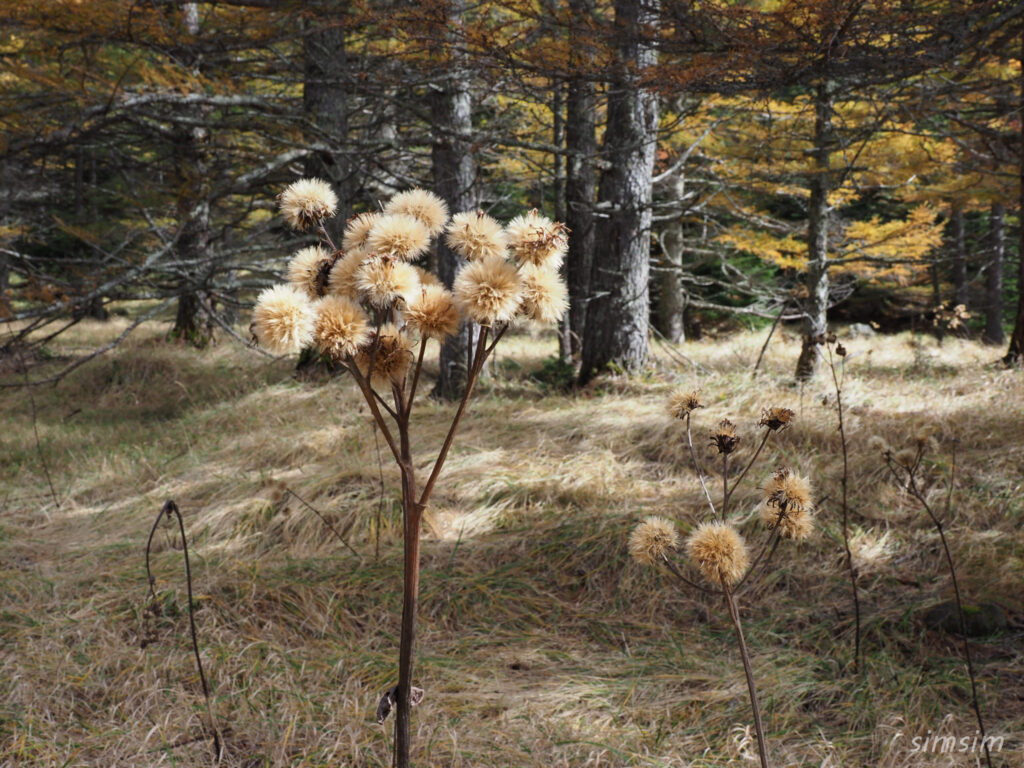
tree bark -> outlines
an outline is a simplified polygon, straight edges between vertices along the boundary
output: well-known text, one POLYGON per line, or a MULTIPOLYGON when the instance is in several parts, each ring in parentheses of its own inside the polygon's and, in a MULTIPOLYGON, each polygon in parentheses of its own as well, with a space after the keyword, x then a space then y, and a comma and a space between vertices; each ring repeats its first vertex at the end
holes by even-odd
POLYGON ((955 203, 952 208, 951 215, 952 245, 953 253, 952 258, 954 290, 954 306, 963 305, 966 309, 969 305, 969 298, 967 276, 967 261, 964 228, 964 212, 962 203, 955 203))
POLYGON ((587 302, 589 295, 594 243, 594 204, 597 187, 595 165, 597 151, 595 86, 587 75, 594 53, 582 34, 583 21, 593 16, 593 0, 569 0, 570 14, 569 36, 571 76, 568 81, 566 111, 566 142, 567 158, 565 191, 566 197, 565 222, 570 231, 569 245, 565 266, 570 305, 568 313, 570 354, 579 357, 584 333, 587 302))
MULTIPOLYGON (((1019 120, 1020 133, 1018 145, 1019 203, 1019 214, 1021 221, 1019 228, 1017 303, 1015 321, 1007 352, 1003 359, 1006 365, 1024 365, 1024 120, 1019 120)), ((1024 68, 1022 68, 1019 86, 1020 107, 1024 108, 1024 68)), ((1024 60, 1024 35, 1022 33, 1020 43, 1021 47, 1020 54, 1021 60, 1024 60)))
POLYGON ((995 344, 1003 344, 1004 334, 1002 326, 1002 278, 1005 247, 1005 206, 1001 203, 993 203, 991 207, 990 220, 991 257, 986 271, 985 300, 985 326, 983 338, 986 343, 995 344))
POLYGON ((618 59, 612 75, 608 99, 608 114, 603 151, 610 162, 600 178, 599 201, 602 217, 597 221, 595 251, 581 356, 580 382, 584 383, 611 364, 627 371, 637 371, 648 357, 649 310, 649 275, 652 177, 657 141, 659 107, 656 94, 644 87, 642 77, 657 63, 657 53, 650 36, 657 25, 658 0, 615 0, 615 18, 619 33, 618 59))
MULTIPOLYGON (((655 316, 658 330, 665 338, 674 343, 685 340, 684 317, 687 299, 681 277, 685 247, 683 220, 681 216, 668 223, 662 232, 660 240, 662 255, 662 262, 657 273, 657 283, 658 291, 655 316)), ((685 188, 685 177, 681 170, 671 187, 676 200, 683 200, 685 188)))
POLYGON ((820 364, 822 337, 827 333, 827 313, 829 294, 828 255, 828 232, 829 222, 828 193, 831 187, 830 152, 834 137, 832 123, 832 98, 829 85, 825 83, 817 87, 813 156, 814 163, 810 184, 810 195, 808 207, 808 231, 807 240, 808 262, 804 279, 807 295, 804 301, 804 322, 802 346, 795 373, 797 381, 808 381, 816 374, 820 364))
MULTIPOLYGON (((447 202, 452 213, 473 210, 479 206, 479 193, 477 183, 477 165, 472 146, 472 103, 468 62, 457 46, 450 46, 450 64, 442 82, 432 95, 431 104, 434 121, 433 126, 432 166, 435 191, 447 202)), ((470 321, 461 326, 459 333, 448 338, 441 347, 439 377, 433 391, 435 397, 450 400, 458 399, 465 390, 469 360, 479 332, 470 321)), ((457 273, 465 261, 444 243, 442 238, 437 248, 437 270, 439 278, 450 289, 457 273)), ((452 0, 447 7, 450 27, 460 25, 465 5, 464 0, 452 0)))

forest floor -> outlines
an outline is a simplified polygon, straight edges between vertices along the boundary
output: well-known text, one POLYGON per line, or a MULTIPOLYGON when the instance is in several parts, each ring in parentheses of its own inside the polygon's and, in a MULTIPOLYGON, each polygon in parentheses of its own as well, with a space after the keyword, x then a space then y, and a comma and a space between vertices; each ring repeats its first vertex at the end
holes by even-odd
MULTIPOLYGON (((757 764, 747 689, 731 623, 719 598, 679 587, 668 573, 633 563, 625 549, 630 530, 647 514, 670 516, 684 532, 708 516, 679 423, 667 417, 666 402, 676 388, 700 388, 709 407, 695 415, 695 443, 707 462, 707 431, 724 416, 737 422, 743 459, 756 447, 761 407, 780 405, 796 411, 793 426, 772 440, 734 500, 732 516, 750 539, 760 539, 759 486, 782 463, 810 476, 820 503, 815 534, 800 546, 781 547, 765 580, 741 601, 773 766, 907 767, 980 764, 977 751, 937 754, 929 737, 977 735, 960 640, 925 626, 920 614, 953 593, 938 535, 918 503, 891 480, 881 454, 883 442, 898 450, 928 435, 927 476, 931 501, 942 512, 953 441, 958 439, 955 492, 946 530, 968 603, 997 602, 1010 618, 1007 630, 971 641, 987 731, 1004 740, 993 765, 1024 765, 1024 375, 992 365, 1002 351, 959 340, 903 335, 849 339, 843 391, 850 448, 850 507, 863 619, 864 670, 853 672, 853 613, 843 553, 840 507, 842 465, 833 386, 827 376, 799 390, 790 383, 799 343, 789 331, 775 337, 759 376, 750 377, 764 331, 685 344, 675 353, 660 345, 648 374, 602 379, 582 392, 560 393, 532 377, 555 352, 552 338, 515 335, 499 345, 493 376, 475 397, 435 494, 425 541, 416 679, 427 695, 414 714, 414 764, 424 766, 715 766, 757 764)), ((50 388, 2 390, 0 412, 0 766, 192 766, 212 764, 203 728, 206 712, 190 644, 180 536, 164 525, 157 532, 152 562, 160 612, 147 618, 146 539, 165 499, 175 499, 186 520, 202 653, 230 766, 390 766, 390 729, 375 723, 377 699, 396 679, 401 569, 398 480, 350 379, 297 381, 291 360, 270 361, 228 341, 200 351, 167 343, 154 326, 50 388), (319 510, 347 545, 307 505, 319 510)), ((117 321, 80 325, 57 341, 30 374, 40 376, 124 327, 117 321)), ((420 468, 427 467, 448 423, 450 408, 423 399, 413 433, 420 468)), ((21 379, 8 365, 0 384, 21 379)))

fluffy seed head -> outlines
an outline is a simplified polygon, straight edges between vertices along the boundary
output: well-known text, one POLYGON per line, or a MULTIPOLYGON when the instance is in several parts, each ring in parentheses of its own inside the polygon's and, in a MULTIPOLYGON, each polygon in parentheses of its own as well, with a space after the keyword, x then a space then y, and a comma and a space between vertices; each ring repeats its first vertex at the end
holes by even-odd
POLYGON ((670 551, 678 548, 678 535, 674 524, 665 518, 657 516, 650 516, 643 520, 631 533, 628 542, 628 549, 631 556, 638 562, 645 565, 651 565, 661 562, 663 556, 670 551))
POLYGON ((729 419, 723 419, 719 423, 716 429, 711 435, 711 442, 715 445, 718 450, 719 454, 729 454, 734 451, 740 439, 736 433, 735 426, 729 419))
POLYGON ((431 286, 429 285, 443 286, 443 284, 435 274, 414 264, 421 286, 431 286))
POLYGON ((371 230, 381 216, 379 212, 365 212, 348 219, 343 235, 342 248, 348 253, 366 250, 367 239, 371 230))
POLYGON ((405 315, 408 324, 426 338, 443 339, 456 333, 460 324, 460 317, 451 293, 441 285, 422 286, 420 292, 409 300, 405 315))
POLYGON ((772 408, 763 409, 759 425, 766 427, 771 431, 779 431, 789 426, 795 413, 791 409, 779 407, 770 407, 772 408))
POLYGON ((371 385, 377 388, 387 387, 391 384, 403 381, 409 369, 413 356, 412 349, 413 341, 393 323, 388 323, 381 326, 369 344, 358 351, 355 358, 356 365, 363 376, 370 376, 371 385), (372 377, 370 373, 371 357, 373 362, 372 377))
POLYGON ((311 299, 316 299, 319 295, 319 291, 322 284, 320 277, 321 270, 328 265, 330 257, 327 251, 318 245, 304 248, 295 253, 288 265, 288 282, 298 290, 302 291, 311 299))
POLYGON ((320 179, 312 178, 298 180, 287 187, 281 194, 279 198, 280 209, 289 225, 299 231, 305 231, 318 225, 326 219, 333 217, 337 209, 338 200, 330 185, 320 179))
POLYGON ((362 263, 355 272, 355 283, 360 296, 364 297, 371 305, 381 309, 389 307, 398 299, 408 300, 415 295, 419 287, 418 276, 414 267, 404 262, 372 255, 362 263))
POLYGON ((448 207, 444 200, 432 192, 421 189, 415 188, 397 194, 387 203, 384 209, 384 214, 407 214, 417 219, 424 224, 431 238, 443 231, 448 221, 448 207))
POLYGON ((267 350, 280 355, 298 352, 313 341, 315 314, 312 304, 306 294, 289 285, 279 285, 262 291, 258 298, 253 313, 253 321, 250 328, 258 343, 267 350))
POLYGON ((765 487, 765 499, 761 514, 762 520, 770 532, 778 528, 781 537, 801 541, 807 538, 812 528, 813 505, 809 483, 807 479, 794 473, 788 468, 780 468, 771 477, 765 487))
POLYGON ((330 295, 344 296, 353 299, 358 298, 358 290, 356 286, 356 274, 366 257, 362 251, 357 250, 346 253, 335 261, 329 273, 326 292, 330 295))
POLYGON ((337 361, 342 361, 356 354, 370 340, 370 331, 369 318, 359 305, 350 299, 342 296, 329 295, 319 300, 316 304, 315 340, 319 350, 337 361))
POLYGON ((527 264, 520 269, 520 277, 522 285, 520 313, 529 319, 546 323, 557 322, 569 307, 567 288, 557 271, 527 264))
POLYGON ((366 249, 380 256, 387 256, 407 261, 413 260, 426 251, 429 246, 430 236, 427 227, 418 219, 408 214, 388 214, 382 216, 375 222, 366 239, 366 249))
POLYGON ((696 409, 706 407, 700 400, 699 392, 693 391, 679 391, 672 395, 669 402, 669 412, 672 417, 678 419, 684 419, 696 409))
POLYGON ((708 580, 715 583, 735 584, 745 573, 749 563, 749 558, 745 542, 736 530, 727 523, 703 523, 687 539, 686 548, 690 557, 708 580))
POLYGON ((503 257, 507 249, 507 242, 505 232, 499 223, 482 211, 457 213, 447 228, 446 244, 469 262, 493 257, 503 257))
POLYGON ((568 230, 563 223, 555 222, 539 214, 536 208, 528 213, 514 218, 506 227, 506 236, 516 258, 520 263, 527 263, 555 268, 560 265, 568 246, 568 230))
POLYGON ((482 325, 511 320, 519 307, 521 286, 519 275, 514 265, 502 258, 495 257, 469 263, 457 275, 454 284, 455 303, 463 315, 482 325))

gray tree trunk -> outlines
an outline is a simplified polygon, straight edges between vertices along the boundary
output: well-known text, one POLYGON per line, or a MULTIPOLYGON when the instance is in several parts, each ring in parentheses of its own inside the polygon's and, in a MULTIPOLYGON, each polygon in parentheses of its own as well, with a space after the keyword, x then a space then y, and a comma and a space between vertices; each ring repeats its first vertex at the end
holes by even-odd
MULTIPOLYGON (((658 290, 655 316, 658 330, 665 338, 674 343, 684 341, 684 316, 687 299, 681 276, 684 260, 685 245, 683 220, 681 216, 668 223, 662 232, 660 240, 662 256, 656 279, 658 290)), ((685 177, 681 170, 672 186, 672 192, 677 200, 682 200, 685 192, 685 177)))
MULTIPOLYGON (((469 82, 469 68, 464 56, 453 45, 450 54, 450 67, 443 80, 431 96, 431 110, 434 120, 433 126, 432 167, 435 190, 448 204, 452 213, 476 209, 479 205, 479 192, 477 182, 477 164, 472 148, 472 100, 469 82)), ((440 349, 440 375, 433 391, 435 397, 452 400, 461 397, 465 387, 468 361, 477 332, 468 321, 460 329, 459 333, 447 339, 440 349)), ((437 275, 451 289, 457 272, 465 262, 460 256, 445 245, 442 238, 437 246, 437 275)), ((456 0, 449 5, 450 24, 459 24, 464 8, 464 0, 456 0)))
POLYGON ((351 213, 354 177, 346 147, 348 138, 348 63, 345 30, 341 22, 346 5, 338 2, 324 2, 315 20, 309 23, 303 35, 304 78, 303 85, 303 111, 307 121, 306 139, 312 143, 324 145, 325 149, 310 154, 305 161, 305 171, 307 175, 321 178, 331 183, 339 198, 339 213, 330 225, 333 234, 339 234, 351 213))
MULTIPOLYGON (((1024 121, 1019 121, 1018 162, 1018 214, 1022 222, 1018 229, 1018 262, 1017 303, 1014 326, 1003 362, 1008 365, 1024 365, 1024 121)), ((1022 68, 1019 85, 1019 106, 1024 110, 1024 68, 1022 68)), ((1024 58, 1024 32, 1020 39, 1020 55, 1024 58)))
POLYGON ((1003 344, 1004 334, 1002 326, 1002 281, 1005 244, 1005 206, 1001 203, 993 203, 991 207, 990 220, 991 256, 986 272, 985 291, 985 326, 983 338, 986 343, 1003 344))
POLYGON ((814 377, 822 359, 821 347, 822 338, 827 331, 827 313, 829 294, 828 255, 828 234, 829 220, 828 195, 832 182, 830 170, 830 153, 834 140, 832 121, 832 97, 827 83, 817 87, 813 156, 814 162, 810 185, 810 196, 808 206, 808 233, 807 238, 808 262, 804 280, 808 292, 803 304, 805 313, 802 346, 795 373, 797 380, 804 381, 814 377))
POLYGON ((647 360, 650 304, 648 283, 650 253, 652 174, 656 150, 659 107, 656 94, 642 87, 640 79, 657 61, 656 50, 648 37, 657 24, 658 0, 615 0, 615 20, 619 32, 618 59, 612 75, 608 97, 608 114, 603 151, 610 162, 602 174, 599 192, 600 217, 596 227, 594 258, 581 357, 580 381, 584 383, 611 364, 628 371, 638 370, 647 360))
POLYGON ((968 308, 969 302, 969 297, 967 277, 967 261, 964 228, 964 213, 962 204, 954 204, 951 213, 952 247, 953 251, 952 259, 954 290, 954 305, 963 305, 968 308))
POLYGON ((589 296, 594 243, 594 205, 597 186, 595 164, 597 152, 595 87, 587 74, 594 55, 579 34, 582 25, 593 16, 593 0, 569 0, 570 14, 570 68, 573 73, 568 82, 566 110, 566 224, 570 230, 569 247, 565 265, 570 307, 568 313, 570 354, 579 357, 584 332, 587 303, 589 296))

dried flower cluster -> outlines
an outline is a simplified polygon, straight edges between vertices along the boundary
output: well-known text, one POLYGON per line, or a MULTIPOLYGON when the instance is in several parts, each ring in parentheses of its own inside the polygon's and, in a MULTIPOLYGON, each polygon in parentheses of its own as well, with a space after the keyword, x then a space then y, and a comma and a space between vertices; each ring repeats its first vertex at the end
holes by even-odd
POLYGON ((783 538, 801 541, 807 538, 812 529, 813 504, 808 480, 796 474, 788 468, 780 468, 771 477, 765 487, 765 501, 762 511, 762 519, 769 531, 778 529, 779 535, 783 538))
POLYGON ((417 340, 440 339, 455 334, 464 318, 486 326, 503 325, 526 319, 548 323, 558 321, 568 306, 566 288, 557 270, 567 246, 567 229, 533 211, 512 221, 506 228, 482 211, 460 212, 450 219, 446 203, 428 190, 414 189, 394 195, 381 212, 362 213, 347 221, 340 250, 332 245, 322 225, 336 213, 337 199, 327 183, 316 179, 303 179, 289 186, 279 197, 281 211, 288 223, 298 231, 319 230, 329 242, 305 247, 294 254, 287 267, 288 285, 265 290, 258 299, 251 327, 258 344, 277 354, 293 353, 312 345, 338 362, 355 364, 377 386, 401 383, 409 370, 417 340), (429 250, 433 238, 442 235, 451 248, 468 261, 458 274, 450 291, 435 277, 412 263, 429 250))
POLYGON ((665 518, 656 516, 650 516, 634 529, 629 538, 628 549, 631 556, 640 563, 647 565, 652 565, 660 561, 671 550, 678 549, 678 535, 674 524, 665 518))

